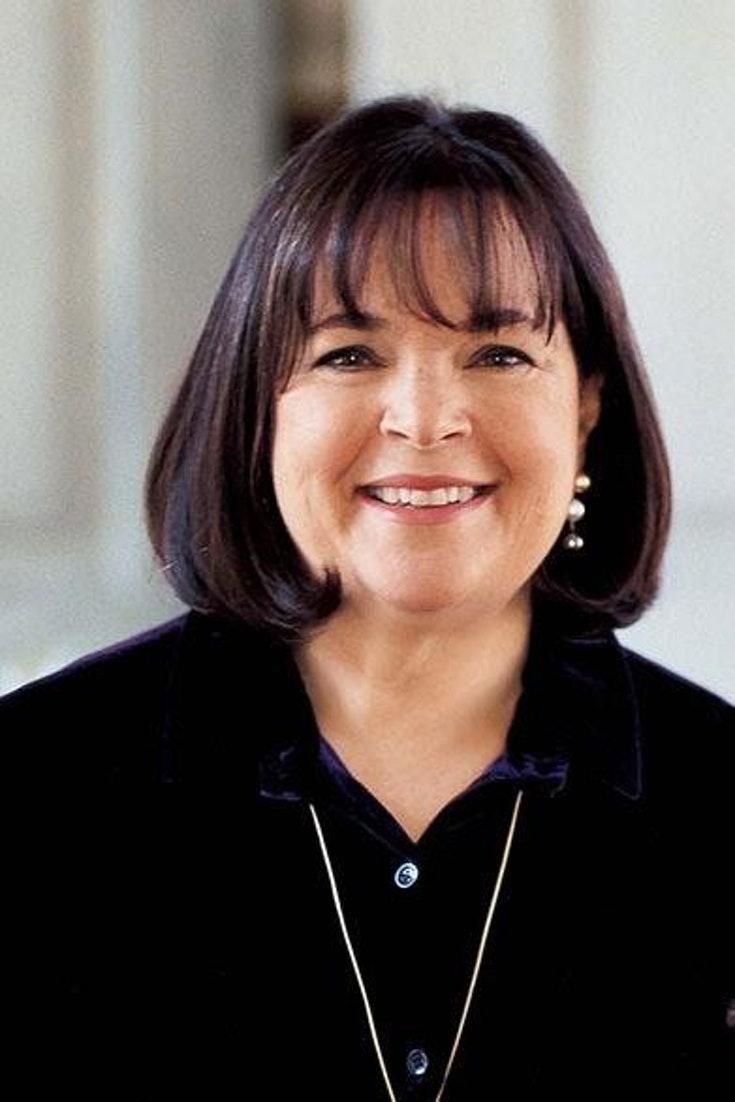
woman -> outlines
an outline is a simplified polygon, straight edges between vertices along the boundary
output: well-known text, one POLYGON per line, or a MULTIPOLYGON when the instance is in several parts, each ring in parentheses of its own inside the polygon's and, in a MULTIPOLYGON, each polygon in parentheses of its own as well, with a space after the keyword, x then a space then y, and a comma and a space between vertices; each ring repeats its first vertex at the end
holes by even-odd
POLYGON ((397 98, 356 108, 296 150, 254 213, 154 449, 146 482, 150 534, 159 560, 190 613, 12 694, 1 708, 6 728, 33 735, 36 772, 46 779, 35 838, 40 997, 52 987, 63 1009, 46 1028, 78 1071, 97 1052, 107 1094, 134 1068, 141 1097, 173 1097, 171 1074, 202 1072, 208 1097, 472 1100, 545 1091, 722 1086, 732 1057, 728 1012, 734 992, 725 902, 734 711, 724 700, 620 646, 612 629, 634 622, 654 599, 669 521, 669 475, 656 415, 613 271, 574 190, 547 152, 511 117, 397 98))

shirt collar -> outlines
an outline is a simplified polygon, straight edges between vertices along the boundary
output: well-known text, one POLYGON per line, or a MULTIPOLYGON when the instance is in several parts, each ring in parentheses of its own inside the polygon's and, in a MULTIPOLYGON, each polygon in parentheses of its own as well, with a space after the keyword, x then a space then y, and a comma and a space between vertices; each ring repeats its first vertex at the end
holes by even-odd
MULTIPOLYGON (((256 770, 262 797, 296 802, 305 799, 318 751, 320 735, 311 703, 290 647, 262 631, 194 610, 186 615, 177 659, 165 704, 165 731, 161 746, 161 774, 169 781, 242 783, 243 772, 256 770)), ((541 770, 547 761, 552 771, 561 758, 570 763, 562 789, 583 777, 596 780, 628 799, 637 799, 642 791, 638 706, 624 651, 612 631, 587 639, 564 636, 537 614, 534 621, 519 703, 508 737, 506 764, 517 770, 530 755, 541 770)))

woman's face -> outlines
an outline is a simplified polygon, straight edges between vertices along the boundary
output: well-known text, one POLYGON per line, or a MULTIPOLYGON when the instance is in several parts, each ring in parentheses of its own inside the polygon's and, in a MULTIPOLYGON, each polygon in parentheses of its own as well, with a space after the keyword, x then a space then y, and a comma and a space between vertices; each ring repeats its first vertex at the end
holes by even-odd
POLYGON ((585 441, 599 414, 599 387, 592 381, 582 389, 564 323, 558 324, 549 342, 546 329, 532 327, 535 299, 530 269, 514 260, 517 273, 508 283, 507 318, 480 330, 471 330, 456 261, 428 219, 422 265, 436 303, 458 328, 453 329, 419 318, 397 302, 383 248, 376 248, 360 301, 363 317, 347 319, 324 279, 317 279, 315 325, 288 386, 277 402, 273 458, 274 488, 283 519, 313 571, 321 575, 327 564, 341 573, 345 601, 364 613, 392 608, 414 612, 450 610, 498 615, 515 600, 528 600, 530 580, 564 528, 576 476, 583 468, 585 441), (481 484, 487 490, 467 503, 443 507, 383 503, 365 494, 365 484, 381 485, 402 476, 438 476, 442 485, 481 484))

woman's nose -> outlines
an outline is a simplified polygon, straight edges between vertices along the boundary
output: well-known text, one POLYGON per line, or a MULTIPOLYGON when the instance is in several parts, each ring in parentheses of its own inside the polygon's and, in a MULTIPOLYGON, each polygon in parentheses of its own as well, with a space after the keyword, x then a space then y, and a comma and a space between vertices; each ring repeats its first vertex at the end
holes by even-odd
POLYGON ((384 398, 384 407, 380 428, 383 435, 400 435, 418 447, 428 447, 450 436, 468 434, 471 430, 471 420, 466 404, 467 394, 463 387, 436 372, 419 369, 394 378, 389 385, 384 398))

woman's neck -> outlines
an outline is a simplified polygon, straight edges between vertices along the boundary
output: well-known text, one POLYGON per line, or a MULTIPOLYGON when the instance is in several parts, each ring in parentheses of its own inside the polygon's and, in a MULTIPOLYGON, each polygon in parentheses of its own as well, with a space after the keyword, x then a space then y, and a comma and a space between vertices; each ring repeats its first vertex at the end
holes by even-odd
POLYGON ((442 806, 504 752, 507 734, 518 701, 530 634, 530 602, 519 599, 496 618, 433 629, 377 622, 341 615, 319 635, 294 653, 321 732, 352 773, 387 807, 410 835, 416 839, 442 806))

